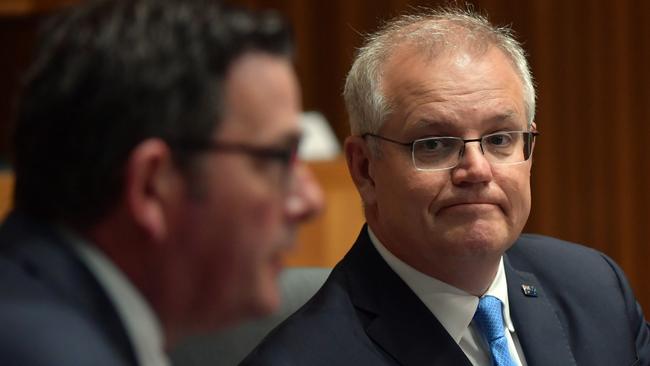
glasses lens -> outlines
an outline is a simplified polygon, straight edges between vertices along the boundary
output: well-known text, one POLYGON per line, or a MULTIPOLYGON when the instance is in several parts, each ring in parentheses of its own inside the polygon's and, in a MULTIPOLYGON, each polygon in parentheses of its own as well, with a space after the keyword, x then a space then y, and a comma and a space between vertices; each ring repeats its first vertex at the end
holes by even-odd
POLYGON ((500 164, 511 164, 523 162, 529 159, 532 152, 532 144, 533 134, 529 132, 502 132, 483 136, 481 142, 486 157, 490 162, 500 164))
POLYGON ((417 140, 413 142, 413 160, 416 168, 424 170, 431 170, 451 168, 456 165, 463 145, 462 139, 453 137, 441 137, 439 138, 428 138, 417 140))

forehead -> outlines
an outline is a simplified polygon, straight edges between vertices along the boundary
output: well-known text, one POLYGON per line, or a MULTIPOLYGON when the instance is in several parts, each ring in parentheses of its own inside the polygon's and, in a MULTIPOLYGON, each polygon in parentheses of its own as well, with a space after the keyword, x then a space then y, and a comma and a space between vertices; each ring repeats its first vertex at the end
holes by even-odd
POLYGON ((223 120, 217 132, 219 139, 232 139, 256 142, 267 142, 281 139, 288 135, 294 135, 299 132, 298 117, 300 106, 299 86, 291 63, 285 58, 263 53, 248 53, 235 60, 227 73, 224 85, 224 93, 223 120))
POLYGON ((398 124, 400 128, 406 128, 431 125, 440 125, 446 128, 467 129, 497 128, 523 128, 526 124, 523 96, 523 85, 510 60, 497 47, 490 47, 481 52, 473 52, 462 48, 438 54, 433 58, 411 46, 402 46, 388 59, 383 70, 382 91, 390 103, 392 114, 386 123, 398 124), (499 124, 509 124, 503 127, 499 124))

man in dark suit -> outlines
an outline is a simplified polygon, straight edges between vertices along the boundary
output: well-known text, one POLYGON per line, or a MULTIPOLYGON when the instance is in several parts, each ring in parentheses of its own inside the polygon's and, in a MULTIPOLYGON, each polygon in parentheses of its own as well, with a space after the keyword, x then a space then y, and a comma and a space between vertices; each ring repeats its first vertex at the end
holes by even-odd
POLYGON ((245 318, 269 313, 278 306, 279 296, 276 281, 283 254, 291 244, 297 224, 320 209, 322 194, 304 165, 295 160, 300 134, 298 119, 300 108, 299 88, 290 60, 290 34, 284 22, 272 13, 250 13, 209 1, 183 0, 92 0, 53 19, 47 29, 26 83, 15 134, 15 208, 0 229, 0 364, 5 365, 168 365, 164 350, 179 338, 196 331, 218 328, 245 318))
POLYGON ((344 91, 353 133, 345 145, 348 167, 362 199, 367 222, 352 249, 334 269, 328 281, 310 301, 276 329, 242 363, 246 365, 642 365, 650 363, 650 331, 622 271, 606 256, 584 247, 546 237, 521 235, 531 206, 530 187, 531 158, 537 134, 534 121, 535 91, 523 50, 507 29, 494 27, 484 17, 459 9, 442 9, 423 14, 399 17, 371 36, 357 54, 344 91))

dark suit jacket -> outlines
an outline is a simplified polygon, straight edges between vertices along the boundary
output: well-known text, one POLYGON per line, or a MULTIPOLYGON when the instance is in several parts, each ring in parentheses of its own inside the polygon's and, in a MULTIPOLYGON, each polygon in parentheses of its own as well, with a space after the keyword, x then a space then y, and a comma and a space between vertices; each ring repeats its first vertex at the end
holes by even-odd
POLYGON ((101 366, 136 365, 135 356, 122 323, 107 296, 95 279, 58 233, 49 226, 35 221, 20 213, 12 213, 0 229, 0 364, 11 366, 101 366))
MULTIPOLYGON (((650 333, 640 308, 621 270, 606 256, 588 248, 547 237, 524 234, 506 254, 504 260, 511 314, 528 366, 553 366, 564 365, 607 366, 645 365, 650 363, 650 333), (537 290, 537 297, 525 296, 521 285, 533 285, 537 290)), ((351 250, 335 268, 325 284, 313 298, 277 328, 243 361, 242 365, 324 365, 472 365, 438 321, 410 289, 390 268, 375 249, 364 228, 351 250)))

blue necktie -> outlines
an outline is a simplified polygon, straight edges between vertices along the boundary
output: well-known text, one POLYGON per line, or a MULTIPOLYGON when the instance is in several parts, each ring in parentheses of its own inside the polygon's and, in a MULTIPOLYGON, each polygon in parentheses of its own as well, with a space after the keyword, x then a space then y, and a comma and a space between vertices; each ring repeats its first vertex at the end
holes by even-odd
POLYGON ((480 299, 478 307, 474 316, 475 323, 480 331, 488 342, 490 349, 492 364, 495 366, 515 366, 516 364, 511 357, 508 349, 508 345, 503 324, 502 309, 502 302, 497 298, 493 296, 485 296, 480 299))

